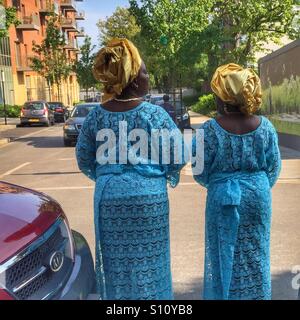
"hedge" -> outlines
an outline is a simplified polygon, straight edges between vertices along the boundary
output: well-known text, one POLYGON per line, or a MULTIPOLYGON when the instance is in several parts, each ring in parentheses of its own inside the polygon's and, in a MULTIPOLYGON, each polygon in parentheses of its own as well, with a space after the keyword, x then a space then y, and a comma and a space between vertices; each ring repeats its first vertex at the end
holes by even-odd
POLYGON ((216 106, 215 99, 213 94, 207 94, 209 95, 204 95, 200 97, 199 96, 198 102, 191 107, 192 111, 205 115, 211 116, 211 117, 215 116, 216 112, 216 106))
MULTIPOLYGON (((6 116, 10 118, 18 118, 20 115, 20 111, 21 113, 22 106, 16 105, 6 105, 6 116)), ((0 105, 0 117, 4 117, 4 106, 2 105, 0 105)))

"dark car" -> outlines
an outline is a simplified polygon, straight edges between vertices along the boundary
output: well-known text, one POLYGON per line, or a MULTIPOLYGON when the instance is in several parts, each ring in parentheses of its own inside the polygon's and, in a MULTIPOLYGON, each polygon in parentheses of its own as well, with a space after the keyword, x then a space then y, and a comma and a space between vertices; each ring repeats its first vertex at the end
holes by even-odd
POLYGON ((85 119, 89 112, 95 107, 101 105, 98 103, 83 103, 85 104, 80 104, 78 105, 72 110, 70 118, 67 120, 63 128, 64 134, 64 145, 66 146, 70 146, 78 141, 77 140, 80 130, 85 119))
POLYGON ((20 124, 21 126, 25 125, 38 124, 42 124, 47 126, 54 125, 55 122, 54 113, 49 106, 46 101, 31 101, 25 103, 21 110, 20 120, 20 124))
POLYGON ((69 111, 65 105, 64 107, 64 104, 60 102, 48 102, 48 104, 50 108, 54 113, 55 122, 65 122, 69 117, 69 111))
POLYGON ((22 187, 0 181, 0 300, 74 300, 90 298, 95 290, 95 277, 93 259, 88 244, 81 234, 70 229, 68 221, 60 205, 53 199, 42 193, 22 187))
MULTIPOLYGON (((179 129, 183 130, 184 129, 191 129, 191 125, 190 116, 187 108, 184 103, 179 100, 176 100, 175 102, 172 100, 171 99, 168 103, 172 105, 174 107, 176 116, 176 121, 175 121, 179 129)), ((160 101, 157 96, 154 104, 162 106, 164 102, 162 99, 160 101)))
POLYGON ((177 101, 173 101, 169 102, 174 106, 175 104, 176 118, 177 124, 178 126, 181 130, 186 129, 191 129, 191 122, 189 113, 187 108, 184 104, 184 103, 179 100, 177 101))

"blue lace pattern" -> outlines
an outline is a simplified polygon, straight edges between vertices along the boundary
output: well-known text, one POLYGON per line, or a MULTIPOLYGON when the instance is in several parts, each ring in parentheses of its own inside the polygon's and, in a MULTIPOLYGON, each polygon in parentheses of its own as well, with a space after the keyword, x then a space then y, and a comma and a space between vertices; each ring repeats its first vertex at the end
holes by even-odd
MULTIPOLYGON (((271 299, 270 251, 271 197, 271 189, 278 178, 281 167, 280 155, 276 131, 267 118, 261 116, 261 124, 255 131, 242 135, 231 134, 223 129, 214 119, 208 121, 203 125, 204 133, 204 169, 201 175, 194 175, 195 180, 200 184, 208 189, 206 208, 205 239, 205 264, 204 287, 204 299, 256 300, 271 299)), ((197 141, 193 140, 193 155, 195 155, 197 141)))
MULTIPOLYGON (((170 263, 169 224, 169 206, 167 190, 167 181, 173 188, 178 184, 180 171, 185 164, 176 164, 172 162, 168 165, 147 163, 134 165, 128 164, 112 164, 100 165, 96 160, 96 153, 98 148, 103 142, 96 141, 97 132, 102 129, 109 128, 115 133, 117 142, 117 150, 119 150, 119 121, 126 121, 128 126, 128 132, 134 129, 142 129, 150 134, 152 129, 176 129, 176 125, 166 112, 160 107, 144 102, 136 108, 126 112, 110 112, 101 107, 97 107, 90 112, 83 125, 76 148, 77 159, 80 170, 91 179, 96 182, 94 197, 94 217, 96 241, 96 270, 98 289, 102 299, 123 300, 168 300, 173 299, 172 283, 170 263)), ((175 151, 171 143, 171 154, 175 151)), ((149 158, 151 142, 149 137, 149 158)), ((129 141, 125 148, 131 147, 129 141)))

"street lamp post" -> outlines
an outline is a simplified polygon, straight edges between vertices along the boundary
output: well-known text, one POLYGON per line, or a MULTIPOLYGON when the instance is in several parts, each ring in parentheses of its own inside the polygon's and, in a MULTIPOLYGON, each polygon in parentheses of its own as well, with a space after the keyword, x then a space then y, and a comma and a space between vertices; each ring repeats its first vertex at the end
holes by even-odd
POLYGON ((5 125, 7 125, 7 116, 6 109, 5 92, 4 84, 5 80, 5 75, 3 70, 2 69, 0 74, 1 76, 1 88, 2 92, 3 104, 4 111, 5 125))

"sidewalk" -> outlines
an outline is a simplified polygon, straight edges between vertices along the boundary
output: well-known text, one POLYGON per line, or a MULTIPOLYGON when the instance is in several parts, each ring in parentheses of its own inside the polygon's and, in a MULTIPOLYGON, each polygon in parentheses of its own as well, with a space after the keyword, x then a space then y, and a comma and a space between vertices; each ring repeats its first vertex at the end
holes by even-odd
POLYGON ((199 129, 202 124, 206 122, 206 121, 210 119, 209 117, 202 115, 192 111, 189 111, 189 113, 191 121, 191 125, 193 129, 199 129))

